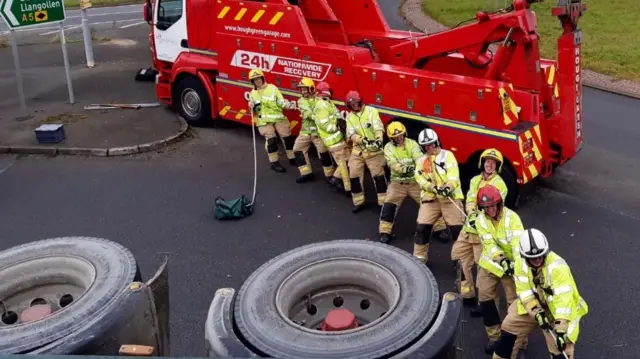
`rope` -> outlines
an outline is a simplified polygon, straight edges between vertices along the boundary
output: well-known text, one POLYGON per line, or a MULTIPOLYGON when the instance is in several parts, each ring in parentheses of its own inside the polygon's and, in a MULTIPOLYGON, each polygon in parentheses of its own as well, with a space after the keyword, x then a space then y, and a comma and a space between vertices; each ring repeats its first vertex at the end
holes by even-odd
POLYGON ((252 126, 251 127, 252 131, 253 143, 254 167, 254 173, 253 192, 252 199, 251 203, 246 206, 250 207, 254 205, 256 196, 257 188, 257 164, 256 133, 255 135, 256 129, 254 125, 254 117, 253 108, 250 108, 251 122, 252 126))

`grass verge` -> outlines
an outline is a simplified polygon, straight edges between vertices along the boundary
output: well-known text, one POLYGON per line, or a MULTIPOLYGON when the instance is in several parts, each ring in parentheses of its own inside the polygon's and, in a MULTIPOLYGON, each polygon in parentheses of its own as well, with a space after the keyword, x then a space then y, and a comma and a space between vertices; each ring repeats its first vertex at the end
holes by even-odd
MULTIPOLYGON (((144 0, 91 0, 93 7, 102 7, 123 5, 138 4, 144 4, 144 0)), ((80 0, 64 0, 65 7, 66 9, 79 8, 80 4, 80 0)), ((140 10, 142 15, 142 7, 140 10)))
MULTIPOLYGON (((640 16, 640 0, 618 0, 614 1, 586 0, 587 10, 580 19, 579 26, 583 32, 583 44, 584 64, 585 68, 621 79, 640 80, 640 46, 634 46, 640 38, 640 26, 635 26, 640 16)), ((423 10, 431 17, 437 21, 450 27, 473 17, 476 11, 481 10, 492 11, 505 6, 505 0, 423 0, 423 10)), ((551 9, 557 1, 549 0, 531 6, 537 16, 540 39, 541 56, 555 60, 557 51, 557 38, 562 32, 558 19, 551 15, 551 9)))

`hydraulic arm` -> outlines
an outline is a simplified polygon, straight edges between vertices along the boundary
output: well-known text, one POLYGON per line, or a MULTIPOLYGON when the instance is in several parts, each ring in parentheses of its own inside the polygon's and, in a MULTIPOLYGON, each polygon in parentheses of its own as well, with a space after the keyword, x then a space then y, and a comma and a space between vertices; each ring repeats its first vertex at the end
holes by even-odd
POLYGON ((504 80, 505 72, 511 61, 515 52, 520 50, 522 58, 526 63, 522 68, 535 68, 535 64, 539 59, 538 47, 537 21, 534 13, 528 9, 531 4, 541 0, 516 0, 509 7, 492 13, 478 12, 475 17, 475 23, 455 28, 435 34, 407 41, 394 46, 391 52, 396 57, 390 61, 394 64, 422 68, 429 60, 455 53, 460 53, 469 65, 475 68, 487 69, 483 77, 487 79, 504 80), (495 54, 488 48, 492 44, 502 42, 495 54))

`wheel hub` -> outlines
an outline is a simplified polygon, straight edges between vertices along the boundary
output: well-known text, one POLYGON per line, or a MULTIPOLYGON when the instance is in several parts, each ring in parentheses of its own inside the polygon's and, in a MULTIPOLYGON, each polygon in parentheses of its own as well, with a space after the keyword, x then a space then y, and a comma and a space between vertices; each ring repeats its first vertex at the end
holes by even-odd
POLYGON ((328 333, 363 329, 383 319, 387 313, 394 309, 399 299, 399 285, 396 278, 385 268, 375 263, 355 258, 338 258, 314 263, 300 269, 287 278, 280 287, 276 296, 276 304, 281 317, 286 321, 302 330, 328 333))
POLYGON ((56 313, 80 299, 91 286, 95 279, 96 273, 95 267, 84 259, 68 256, 56 256, 54 257, 43 257, 23 262, 0 270, 0 327, 20 325, 39 320, 56 313))
POLYGON ((199 96, 197 92, 192 89, 185 89, 182 93, 181 99, 182 107, 185 113, 191 117, 198 117, 201 111, 201 101, 199 96))
POLYGON ((352 312, 347 309, 334 309, 329 312, 322 325, 322 331, 340 331, 357 328, 359 326, 355 316, 352 312))

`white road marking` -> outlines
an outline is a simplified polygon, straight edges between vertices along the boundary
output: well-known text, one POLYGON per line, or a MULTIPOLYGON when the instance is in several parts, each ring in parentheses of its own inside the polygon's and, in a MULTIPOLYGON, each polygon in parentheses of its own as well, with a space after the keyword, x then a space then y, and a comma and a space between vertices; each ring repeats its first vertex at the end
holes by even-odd
MULTIPOLYGON (((126 22, 134 21, 138 21, 138 19, 130 19, 126 20, 107 21, 97 22, 92 22, 88 24, 90 25, 99 25, 110 24, 126 22)), ((59 32, 59 28, 57 27, 42 27, 44 28, 31 29, 34 30, 45 30, 56 29, 56 30, 43 33, 39 34, 41 36, 54 34, 59 32)), ((81 25, 71 25, 73 26, 65 27, 65 30, 69 30, 74 29, 81 27, 81 25)), ((147 23, 143 21, 142 23, 147 23)))
POLYGON ((125 25, 120 27, 120 29, 123 29, 139 25, 144 24, 147 22, 145 21, 141 21, 136 23, 125 25))
MULTIPOLYGON (((55 30, 44 33, 38 34, 41 36, 54 34, 59 32, 59 29, 55 30)), ((79 27, 82 25, 73 25, 75 26, 65 27, 65 31, 74 29, 79 27)))
POLYGON ((11 162, 3 168, 0 169, 0 174, 4 173, 7 170, 12 166, 14 162, 13 161, 11 162))

